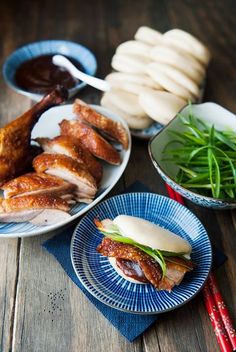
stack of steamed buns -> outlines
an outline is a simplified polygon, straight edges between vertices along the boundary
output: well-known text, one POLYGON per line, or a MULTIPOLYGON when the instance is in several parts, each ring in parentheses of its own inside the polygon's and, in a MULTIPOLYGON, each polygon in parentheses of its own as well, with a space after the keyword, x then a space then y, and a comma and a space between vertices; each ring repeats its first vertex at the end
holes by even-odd
POLYGON ((209 51, 200 41, 190 34, 180 29, 173 29, 168 31, 163 34, 153 29, 143 26, 138 29, 134 37, 134 39, 123 43, 118 46, 112 59, 111 66, 115 71, 111 73, 105 78, 110 84, 111 90, 104 94, 101 101, 101 105, 110 109, 122 116, 127 122, 130 128, 135 129, 143 129, 147 128, 155 121, 164 124, 168 123, 176 114, 183 107, 190 101, 194 102, 199 100, 201 94, 200 88, 205 76, 207 66, 210 60, 210 55, 209 51))

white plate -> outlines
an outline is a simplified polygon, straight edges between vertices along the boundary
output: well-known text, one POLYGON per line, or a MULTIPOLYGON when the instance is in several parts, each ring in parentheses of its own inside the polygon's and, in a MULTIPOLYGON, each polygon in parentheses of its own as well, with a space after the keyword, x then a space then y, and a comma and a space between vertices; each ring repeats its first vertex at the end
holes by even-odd
MULTIPOLYGON (((69 219, 50 226, 36 226, 27 222, 21 223, 0 223, 0 237, 22 237, 39 235, 59 228, 72 221, 80 216, 90 209, 107 195, 117 182, 123 173, 127 165, 129 159, 131 148, 131 139, 128 127, 122 118, 110 111, 100 106, 94 105, 90 106, 100 113, 114 120, 122 123, 126 129, 129 137, 129 147, 127 150, 122 149, 120 153, 122 161, 121 165, 118 166, 110 165, 104 162, 103 177, 96 196, 92 203, 89 204, 79 203, 72 207, 70 214, 72 215, 69 219)), ((44 113, 41 117, 39 121, 35 126, 32 132, 32 139, 39 137, 48 137, 52 138, 60 134, 58 123, 65 119, 72 120, 75 116, 72 110, 73 104, 69 105, 65 105, 52 108, 44 113)))

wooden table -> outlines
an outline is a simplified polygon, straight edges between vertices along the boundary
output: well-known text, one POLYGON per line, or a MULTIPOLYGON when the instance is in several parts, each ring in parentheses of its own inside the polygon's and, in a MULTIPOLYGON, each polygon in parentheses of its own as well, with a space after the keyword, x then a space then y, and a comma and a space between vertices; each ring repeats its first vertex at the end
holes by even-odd
MULTIPOLYGON (((89 302, 68 277, 57 262, 41 246, 42 242, 53 234, 43 236, 20 239, 0 239, 0 352, 27 352, 98 352, 102 351, 125 352, 129 351, 152 352, 219 351, 217 343, 200 295, 184 307, 170 313, 161 315, 158 321, 152 327, 133 343, 127 342, 89 302)), ((184 29, 194 34, 207 44, 214 56, 209 69, 206 89, 205 100, 214 101, 236 112, 236 85, 235 59, 236 49, 235 2, 231 0, 200 1, 196 0, 176 1, 172 0, 158 1, 153 0, 119 1, 75 1, 4 1, 0 4, 1 65, 4 60, 15 48, 28 42, 44 39, 67 39, 82 43, 94 51, 98 61, 98 76, 103 77, 110 71, 110 60, 116 46, 123 41, 131 39, 139 25, 148 25, 161 31, 176 27, 184 29)), ((217 271, 217 277, 225 300, 234 319, 236 311, 236 220, 235 211, 212 211, 188 204, 190 208, 201 220, 209 232, 212 242, 224 251, 228 257, 227 263, 217 271)), ((147 143, 134 139, 130 161, 124 175, 110 194, 114 195, 138 179, 144 182, 156 193, 167 194, 164 185, 148 158, 147 143)), ((33 103, 29 100, 7 88, 1 77, 0 102, 1 126, 23 112, 33 103)), ((89 102, 99 102, 100 95, 95 89, 86 88, 79 96, 89 102)))

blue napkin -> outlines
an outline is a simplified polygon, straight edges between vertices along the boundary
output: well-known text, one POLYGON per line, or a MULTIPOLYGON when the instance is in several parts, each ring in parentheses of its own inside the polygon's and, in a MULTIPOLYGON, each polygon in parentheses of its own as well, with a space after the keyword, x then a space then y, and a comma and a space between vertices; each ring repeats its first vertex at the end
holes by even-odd
MULTIPOLYGON (((110 321, 113 326, 117 328, 119 332, 131 342, 140 335, 152 324, 158 319, 158 315, 137 315, 135 314, 122 312, 108 306, 99 301, 88 292, 87 291, 80 282, 73 269, 70 257, 70 244, 74 226, 67 229, 43 243, 43 247, 56 258, 70 278, 75 283, 102 314, 110 321)), ((125 191, 128 192, 151 192, 148 188, 140 182, 137 181, 125 191)), ((213 248, 213 256, 215 265, 212 267, 217 267, 223 263, 226 259, 223 253, 213 248)))

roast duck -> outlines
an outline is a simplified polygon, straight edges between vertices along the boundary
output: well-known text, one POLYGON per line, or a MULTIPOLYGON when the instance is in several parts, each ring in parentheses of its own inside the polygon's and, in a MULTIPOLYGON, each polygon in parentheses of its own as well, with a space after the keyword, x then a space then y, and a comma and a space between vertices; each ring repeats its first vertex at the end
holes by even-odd
POLYGON ((28 221, 36 225, 50 225, 71 217, 69 211, 72 205, 77 202, 89 203, 94 199, 103 176, 103 168, 101 160, 114 165, 119 165, 121 161, 120 154, 110 141, 120 142, 124 149, 128 149, 128 135, 123 125, 98 113, 81 100, 76 100, 73 107, 76 118, 72 120, 63 120, 60 124, 61 134, 52 139, 43 137, 37 138, 31 145, 31 131, 44 111, 54 106, 63 103, 67 98, 67 91, 62 87, 58 87, 22 115, 4 127, 0 129, 0 187, 3 191, 3 196, 0 200, 0 222, 21 222, 28 221))

